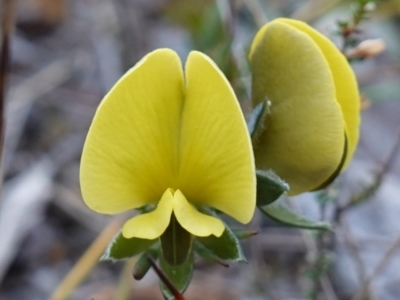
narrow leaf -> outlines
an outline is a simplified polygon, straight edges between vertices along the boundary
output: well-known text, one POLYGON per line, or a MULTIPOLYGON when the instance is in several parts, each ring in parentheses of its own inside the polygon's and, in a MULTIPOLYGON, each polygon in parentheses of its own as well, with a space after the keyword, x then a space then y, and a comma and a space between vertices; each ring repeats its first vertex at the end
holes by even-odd
POLYGON ((247 261, 244 255, 238 239, 229 227, 226 226, 224 231, 221 237, 216 237, 212 235, 207 237, 196 237, 196 240, 204 246, 216 256, 223 260, 241 262, 247 262, 247 261))
POLYGON ((247 126, 252 140, 254 144, 254 142, 261 133, 265 130, 265 126, 266 126, 265 122, 266 117, 269 112, 269 104, 268 100, 265 100, 257 105, 250 116, 247 126))
MULTIPOLYGON (((191 280, 193 272, 194 266, 194 254, 191 250, 186 260, 182 264, 173 266, 166 261, 162 255, 160 255, 160 265, 162 270, 168 279, 177 290, 182 294, 186 289, 191 280)), ((174 300, 176 299, 171 290, 165 283, 161 282, 161 290, 165 298, 169 300, 174 300)))
POLYGON ((185 262, 191 249, 192 243, 192 235, 183 228, 179 223, 176 218, 174 214, 172 214, 170 223, 165 231, 160 238, 161 242, 162 255, 165 261, 167 261, 170 265, 175 266, 179 265, 185 262))
POLYGON ((158 257, 159 252, 159 248, 160 247, 155 244, 153 246, 149 248, 146 252, 144 252, 136 263, 134 267, 132 272, 133 276, 136 280, 141 280, 146 274, 151 267, 151 263, 149 261, 148 257, 152 257, 153 259, 157 259, 158 257))
POLYGON ((127 239, 122 235, 121 230, 114 238, 110 243, 107 248, 100 260, 105 261, 110 261, 127 259, 132 257, 146 250, 155 243, 158 239, 152 240, 143 239, 135 238, 127 239))
POLYGON ((259 206, 259 210, 272 219, 280 223, 293 227, 309 229, 326 230, 332 230, 329 224, 325 222, 314 221, 304 217, 300 215, 296 212, 291 209, 287 206, 280 202, 277 201, 273 203, 266 206, 259 206))
POLYGON ((253 230, 241 229, 232 230, 235 235, 239 240, 246 239, 258 234, 258 231, 253 230))
POLYGON ((225 267, 229 267, 229 266, 226 262, 222 260, 218 257, 212 252, 204 246, 204 245, 197 241, 195 241, 194 246, 195 252, 202 257, 207 260, 213 261, 218 263, 225 267))
POLYGON ((262 170, 256 170, 257 182, 257 206, 263 206, 268 205, 277 200, 281 195, 289 190, 289 185, 280 178, 271 170, 266 171, 262 170))

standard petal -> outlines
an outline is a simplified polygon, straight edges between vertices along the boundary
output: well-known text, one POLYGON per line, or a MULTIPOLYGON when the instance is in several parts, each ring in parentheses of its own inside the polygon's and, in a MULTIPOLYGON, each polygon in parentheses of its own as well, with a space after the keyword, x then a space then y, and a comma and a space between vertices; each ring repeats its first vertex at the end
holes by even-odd
POLYGON ((179 187, 190 202, 205 204, 216 208, 231 216, 241 222, 246 223, 250 221, 255 209, 255 189, 256 185, 254 163, 251 142, 239 104, 231 87, 227 80, 214 63, 206 56, 198 52, 191 52, 186 63, 186 89, 184 106, 182 114, 182 128, 180 140, 179 187))
POLYGON ((159 237, 166 229, 169 225, 174 204, 173 195, 170 189, 167 189, 164 193, 155 210, 148 213, 143 214, 134 217, 128 220, 124 225, 122 229, 122 233, 124 237, 129 239, 134 237, 144 239, 155 239, 159 237))
POLYGON ((192 205, 188 202, 186 198, 180 190, 177 190, 174 195, 174 213, 179 223, 182 227, 193 235, 203 237, 213 235, 220 237, 225 229, 225 227, 221 220, 211 216, 206 215, 200 212, 192 205))
POLYGON ((98 212, 111 214, 138 207, 150 202, 157 202, 165 190, 171 186, 176 173, 179 124, 183 98, 183 73, 179 57, 173 50, 162 49, 153 52, 146 56, 132 69, 125 74, 105 97, 97 111, 87 137, 82 156, 80 175, 83 199, 90 208, 98 212))
POLYGON ((336 90, 336 97, 342 109, 346 126, 346 130, 348 141, 346 160, 343 167, 346 168, 350 161, 355 151, 359 137, 360 111, 360 101, 357 81, 354 73, 346 58, 330 40, 305 23, 300 21, 282 18, 275 21, 288 24, 309 35, 318 46, 323 53, 328 63, 333 76, 336 90))
POLYGON ((268 98, 271 112, 267 119, 266 129, 261 136, 255 149, 256 164, 261 169, 272 169, 290 185, 289 195, 293 195, 314 189, 326 181, 339 165, 344 149, 344 123, 341 109, 336 100, 335 89, 332 76, 327 62, 317 44, 306 34, 282 22, 271 22, 260 30, 255 39, 250 58, 252 70, 252 98, 254 106, 268 98))

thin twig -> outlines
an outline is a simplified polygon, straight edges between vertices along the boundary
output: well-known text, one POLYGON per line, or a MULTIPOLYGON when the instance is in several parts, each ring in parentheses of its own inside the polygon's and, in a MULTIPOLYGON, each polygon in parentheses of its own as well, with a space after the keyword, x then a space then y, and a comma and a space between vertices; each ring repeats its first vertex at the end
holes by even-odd
POLYGON ((258 27, 261 27, 268 22, 268 18, 265 14, 261 4, 258 0, 242 0, 237 2, 240 4, 245 5, 248 10, 251 14, 252 15, 255 22, 258 27))
POLYGON ((326 296, 326 299, 329 300, 338 300, 338 298, 335 292, 331 282, 327 275, 325 275, 320 278, 320 283, 323 290, 326 296))
POLYGON ((216 3, 220 16, 222 23, 223 29, 225 33, 229 38, 231 40, 233 39, 234 31, 234 16, 233 12, 232 5, 229 0, 217 0, 216 3))
POLYGON ((340 224, 342 228, 343 237, 345 242, 351 251, 353 255, 356 266, 359 282, 361 282, 365 280, 366 276, 366 271, 363 262, 361 258, 361 252, 359 246, 352 233, 347 223, 347 221, 345 221, 343 217, 340 220, 340 224))
POLYGON ((107 246, 114 236, 118 231, 121 227, 122 223, 122 219, 118 218, 112 221, 95 240, 89 247, 74 266, 64 279, 56 289, 50 298, 50 300, 64 300, 68 299, 70 295, 74 290, 86 277, 90 272, 98 263, 101 256, 104 252, 107 246))
POLYGON ((138 261, 138 257, 134 257, 126 262, 123 269, 122 273, 120 276, 119 281, 116 292, 115 300, 126 300, 131 299, 132 286, 133 284, 130 275, 134 266, 137 262, 138 261))
POLYGON ((343 212, 363 202, 371 197, 375 194, 382 184, 386 176, 390 171, 390 169, 393 165, 400 151, 400 126, 397 131, 396 137, 396 141, 392 148, 388 157, 381 169, 375 176, 373 182, 367 187, 357 194, 352 196, 349 201, 347 201, 345 205, 340 206, 339 205, 334 214, 334 221, 337 223, 343 213, 343 212))
MULTIPOLYGON (((332 284, 329 278, 326 274, 321 274, 315 282, 313 282, 313 289, 310 294, 311 298, 315 295, 311 295, 315 292, 316 293, 314 298, 317 297, 318 293, 319 287, 321 287, 326 299, 329 300, 339 300, 332 286, 332 284)), ((301 230, 301 233, 303 240, 308 252, 313 254, 313 261, 319 265, 322 257, 320 257, 321 253, 316 239, 314 239, 308 231, 301 230)))
POLYGON ((378 175, 377 177, 378 177, 379 182, 382 182, 384 177, 388 172, 389 174, 390 169, 398 155, 400 148, 400 126, 397 130, 396 139, 396 141, 388 157, 388 158, 381 171, 378 175))
MULTIPOLYGON (((363 262, 361 258, 361 253, 360 248, 347 223, 343 215, 339 221, 339 225, 342 227, 342 231, 345 243, 346 243, 352 254, 354 259, 358 276, 358 279, 360 283, 364 282, 366 279, 366 271, 363 262)), ((371 300, 375 300, 376 298, 372 289, 368 288, 367 287, 367 291, 366 295, 367 299, 371 300)))
POLYGON ((310 23, 321 16, 325 15, 326 12, 341 4, 345 0, 310 0, 299 6, 299 8, 290 16, 291 18, 301 20, 305 22, 310 23))
POLYGON ((370 275, 365 280, 362 286, 357 293, 352 299, 353 300, 360 300, 364 299, 365 295, 370 287, 371 284, 374 278, 385 269, 387 265, 399 249, 400 247, 400 235, 393 243, 383 256, 381 260, 380 260, 375 268, 370 275))
POLYGON ((7 117, 5 121, 5 126, 7 129, 4 136, 4 156, 2 165, 4 173, 7 173, 12 161, 13 155, 22 135, 27 119, 35 101, 58 87, 70 78, 77 65, 84 61, 86 53, 81 50, 69 56, 61 58, 54 61, 44 67, 28 78, 23 80, 19 83, 11 88, 8 93, 8 100, 5 109, 5 113, 7 117))

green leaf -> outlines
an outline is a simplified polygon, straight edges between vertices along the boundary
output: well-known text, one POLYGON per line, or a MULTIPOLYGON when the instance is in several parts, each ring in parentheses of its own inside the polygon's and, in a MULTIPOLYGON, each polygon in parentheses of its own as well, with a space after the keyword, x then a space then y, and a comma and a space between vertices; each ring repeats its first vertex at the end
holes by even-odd
MULTIPOLYGON (((183 293, 186 289, 191 280, 193 272, 194 266, 194 256, 192 250, 189 254, 185 262, 179 265, 173 266, 166 261, 162 255, 160 255, 160 265, 162 270, 171 282, 180 293, 183 293)), ((160 284, 162 293, 166 299, 171 300, 175 300, 175 298, 169 289, 165 284, 161 282, 160 284)))
POLYGON ((212 3, 205 11, 203 14, 202 22, 198 32, 193 35, 193 41, 195 45, 199 48, 199 50, 207 52, 207 50, 213 49, 215 47, 222 41, 226 41, 229 37, 226 33, 222 19, 216 3, 212 3))
POLYGON ((247 261, 244 255, 238 239, 229 227, 225 225, 225 229, 221 237, 216 237, 212 235, 207 237, 196 237, 196 240, 204 246, 216 256, 223 260, 241 262, 247 262, 247 261))
POLYGON ((275 201, 285 192, 289 191, 289 185, 281 179, 271 170, 266 171, 262 170, 256 170, 257 182, 257 206, 263 206, 268 205, 275 201))
POLYGON ((217 262, 222 265, 226 267, 230 267, 229 266, 226 262, 222 260, 218 257, 211 251, 198 241, 195 241, 194 244, 194 248, 196 253, 200 256, 207 260, 214 261, 212 262, 217 262))
POLYGON ((106 261, 111 261, 127 259, 132 257, 146 250, 155 243, 157 239, 152 240, 136 238, 127 239, 122 235, 121 230, 113 239, 108 246, 105 252, 99 260, 106 261))
POLYGON ((158 257, 159 251, 159 244, 154 244, 154 245, 141 255, 139 259, 136 263, 134 267, 132 272, 133 276, 136 280, 141 280, 146 274, 151 267, 151 265, 148 259, 149 256, 153 258, 155 261, 158 257))
POLYGON ((170 223, 167 228, 165 232, 160 236, 161 242, 162 256, 166 262, 173 266, 177 266, 185 262, 190 252, 192 245, 192 235, 183 228, 179 223, 176 218, 174 214, 172 214, 170 223))
POLYGON ((304 217, 300 215, 282 203, 278 201, 266 206, 259 206, 259 210, 272 219, 280 223, 293 227, 309 229, 326 230, 332 230, 329 224, 325 222, 314 221, 304 217))
POLYGON ((241 229, 234 229, 232 230, 235 236, 240 240, 249 238, 258 234, 258 231, 253 230, 241 229))
POLYGON ((250 116, 247 126, 253 143, 255 143, 257 139, 260 135, 266 128, 265 129, 266 123, 266 116, 270 113, 268 101, 269 100, 265 100, 260 103, 254 108, 252 113, 250 116))

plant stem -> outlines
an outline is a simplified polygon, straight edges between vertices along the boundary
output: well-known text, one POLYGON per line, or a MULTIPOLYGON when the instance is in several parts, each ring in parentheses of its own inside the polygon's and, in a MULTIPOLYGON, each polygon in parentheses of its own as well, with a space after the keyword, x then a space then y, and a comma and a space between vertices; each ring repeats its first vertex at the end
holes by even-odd
POLYGON ((183 296, 176 288, 169 279, 164 273, 157 265, 154 260, 151 256, 148 256, 147 259, 151 265, 154 270, 157 274, 161 281, 167 286, 170 291, 174 296, 176 300, 185 300, 185 298, 183 296))

